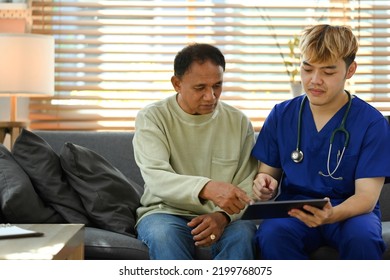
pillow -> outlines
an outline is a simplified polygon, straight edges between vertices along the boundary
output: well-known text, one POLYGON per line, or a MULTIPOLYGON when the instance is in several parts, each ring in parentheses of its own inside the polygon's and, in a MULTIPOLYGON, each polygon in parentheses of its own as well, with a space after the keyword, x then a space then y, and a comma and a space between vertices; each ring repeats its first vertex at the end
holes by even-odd
POLYGON ((37 193, 46 204, 51 206, 69 223, 89 224, 88 216, 77 193, 74 189, 69 186, 63 173, 59 157, 45 140, 30 131, 23 129, 22 132, 16 140, 12 149, 12 153, 15 159, 24 170, 29 177, 37 193))
POLYGON ((1 144, 0 145, 0 211, 5 222, 14 223, 63 223, 64 221, 62 217, 52 208, 46 205, 37 194, 28 176, 15 160, 9 150, 1 144))
MULTIPOLYGON (((6 223, 5 217, 4 219, 2 212, 1 211, 1 199, 0 202, 0 224, 6 223)), ((1 188, 1 184, 0 186, 1 188)))
POLYGON ((88 213, 91 220, 100 228, 132 236, 135 237, 135 212, 139 204, 140 198, 136 191, 123 174, 103 157, 90 149, 71 143, 65 143, 60 152, 60 158, 63 170, 65 171, 69 183, 79 194, 85 208, 88 213))

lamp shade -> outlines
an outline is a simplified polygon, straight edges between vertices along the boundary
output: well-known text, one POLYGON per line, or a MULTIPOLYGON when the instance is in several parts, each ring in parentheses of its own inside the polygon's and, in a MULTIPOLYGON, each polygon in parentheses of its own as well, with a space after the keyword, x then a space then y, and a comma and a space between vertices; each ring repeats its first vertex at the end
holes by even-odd
POLYGON ((0 35, 0 95, 38 96, 43 95, 54 95, 54 38, 50 36, 42 35, 21 33, 19 34, 4 33, 0 35))

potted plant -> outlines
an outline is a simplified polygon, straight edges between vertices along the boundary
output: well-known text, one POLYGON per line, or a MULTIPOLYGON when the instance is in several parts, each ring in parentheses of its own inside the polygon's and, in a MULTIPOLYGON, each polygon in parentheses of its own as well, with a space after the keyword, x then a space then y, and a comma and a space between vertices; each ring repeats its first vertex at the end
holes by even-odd
POLYGON ((298 73, 299 75, 300 60, 300 56, 299 52, 297 52, 299 44, 299 38, 296 34, 293 38, 288 41, 288 45, 289 49, 288 57, 282 57, 287 74, 288 74, 291 88, 291 91, 294 97, 295 96, 299 95, 302 93, 302 89, 301 82, 297 79, 298 73))

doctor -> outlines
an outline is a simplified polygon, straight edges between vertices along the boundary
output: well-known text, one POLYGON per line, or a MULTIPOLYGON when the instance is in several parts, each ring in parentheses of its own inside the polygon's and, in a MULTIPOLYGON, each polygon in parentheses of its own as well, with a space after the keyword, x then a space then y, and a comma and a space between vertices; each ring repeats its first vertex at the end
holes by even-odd
POLYGON ((341 26, 317 25, 305 29, 300 40, 301 58, 301 78, 305 94, 275 106, 265 122, 251 154, 260 161, 259 171, 254 181, 253 190, 258 200, 267 200, 271 199, 284 200, 318 198, 329 197, 329 202, 322 210, 305 205, 306 212, 294 208, 288 213, 292 218, 269 219, 262 222, 256 234, 256 241, 263 259, 308 259, 311 252, 324 245, 331 246, 338 250, 341 259, 381 259, 385 247, 381 234, 381 217, 378 200, 385 178, 390 176, 390 131, 388 122, 381 113, 358 97, 351 94, 344 89, 346 81, 353 76, 357 68, 355 58, 358 48, 357 40, 349 28, 341 26))

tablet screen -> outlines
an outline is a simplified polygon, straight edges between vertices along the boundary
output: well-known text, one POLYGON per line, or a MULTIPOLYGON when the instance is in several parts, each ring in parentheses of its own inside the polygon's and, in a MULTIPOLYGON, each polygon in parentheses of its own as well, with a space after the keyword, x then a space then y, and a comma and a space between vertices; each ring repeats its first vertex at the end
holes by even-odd
POLYGON ((310 199, 306 200, 300 200, 278 201, 260 201, 248 206, 243 215, 241 219, 252 220, 261 219, 276 218, 280 218, 291 217, 288 215, 288 211, 295 208, 302 209, 303 205, 309 205, 317 207, 322 209, 328 201, 327 199, 310 199))

